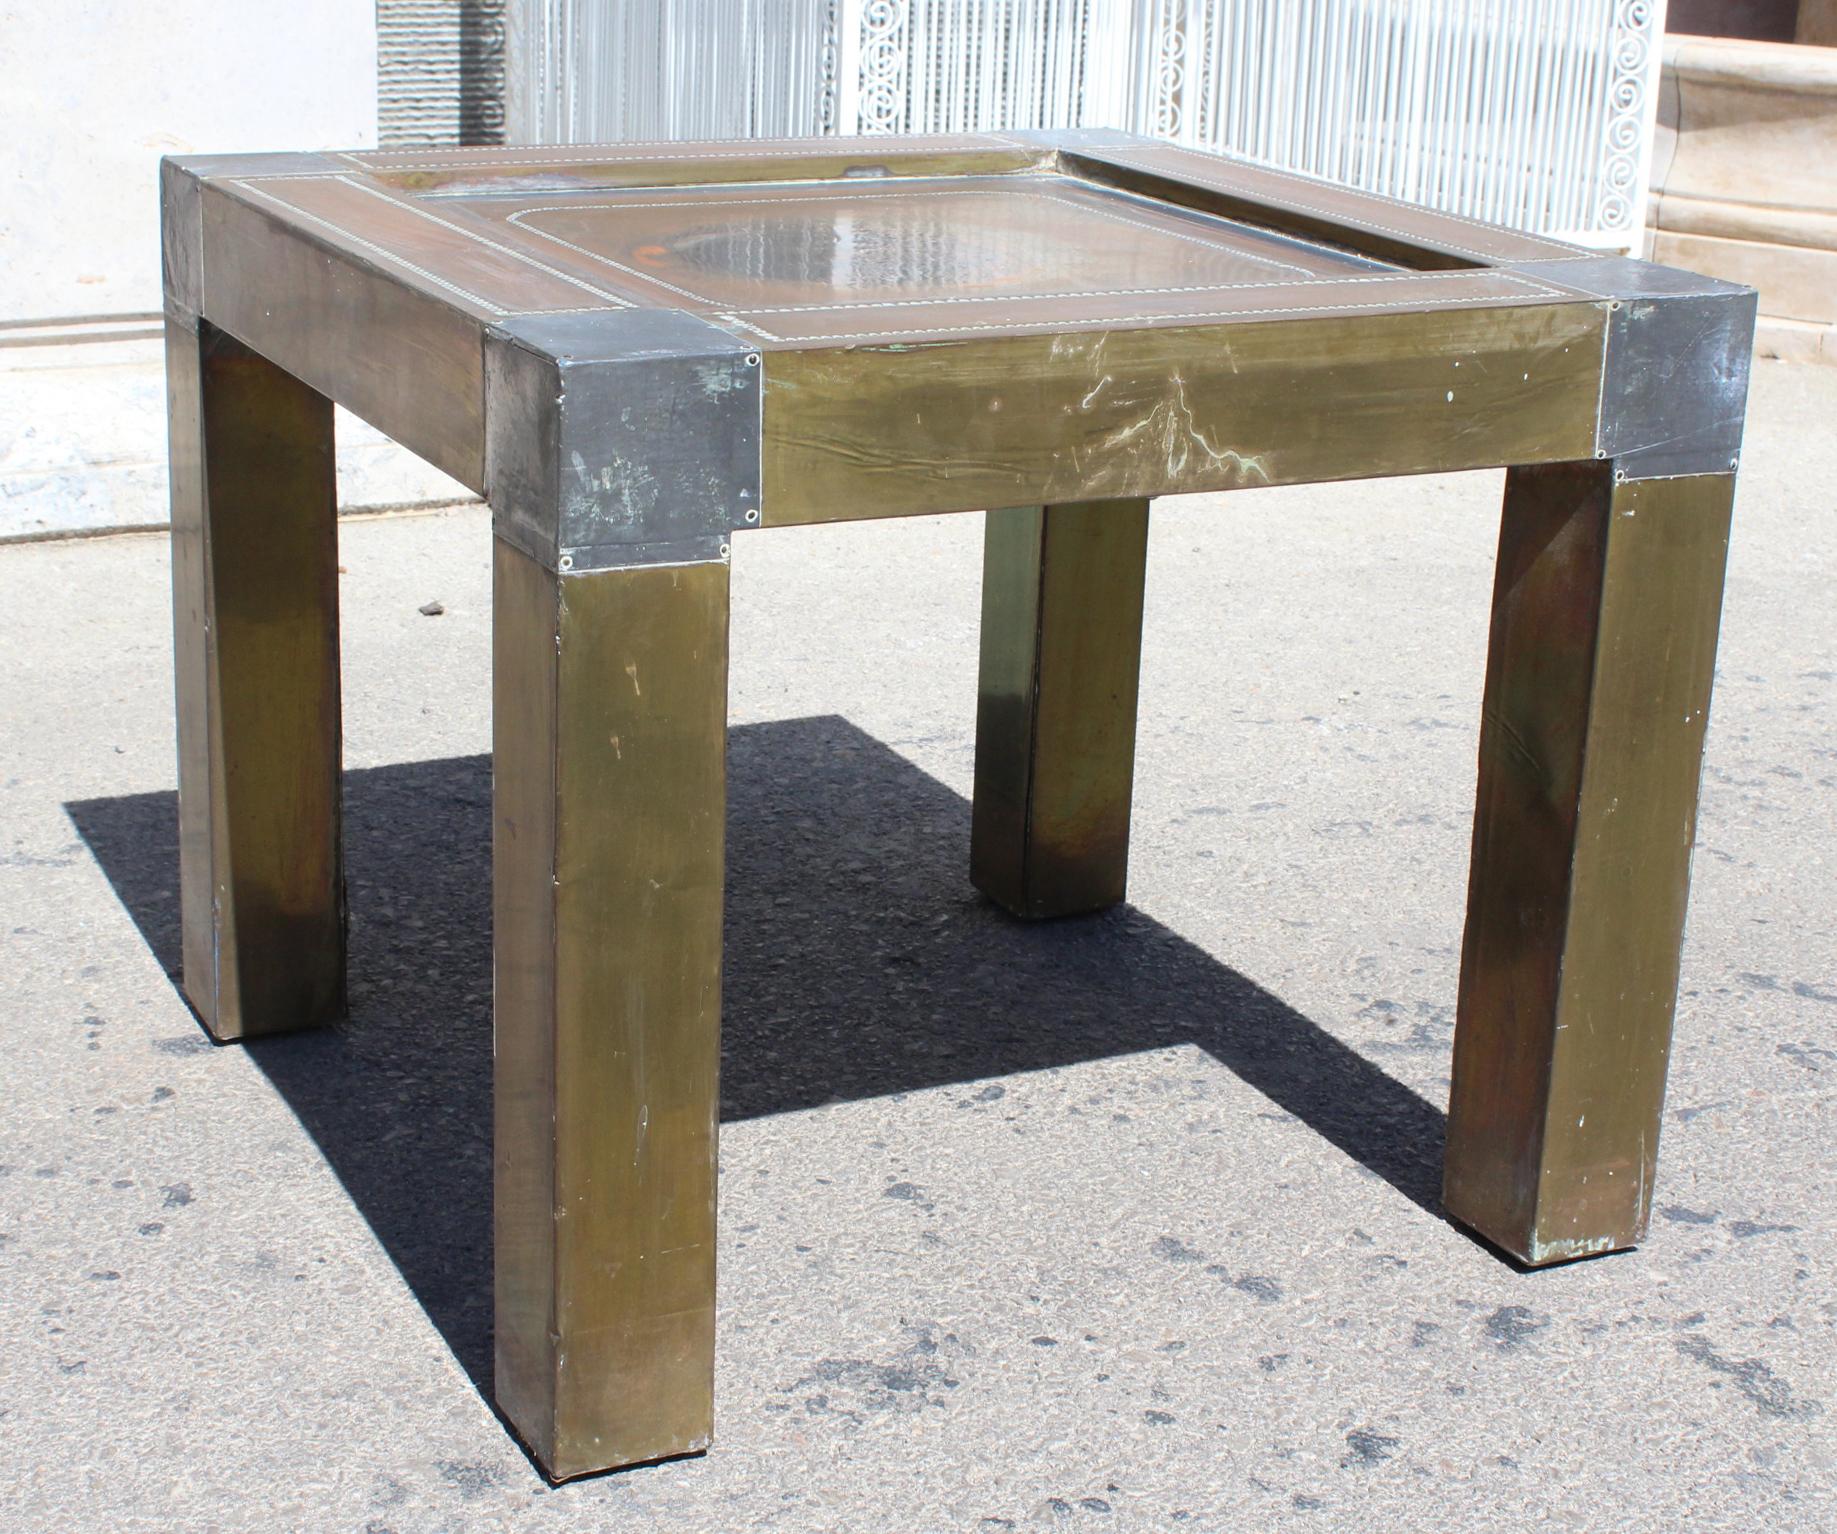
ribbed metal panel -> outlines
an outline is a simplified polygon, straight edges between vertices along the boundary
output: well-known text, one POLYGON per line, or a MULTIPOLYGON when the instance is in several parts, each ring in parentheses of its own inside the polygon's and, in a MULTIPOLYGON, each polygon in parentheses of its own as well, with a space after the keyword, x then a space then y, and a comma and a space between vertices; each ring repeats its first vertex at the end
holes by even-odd
POLYGON ((506 0, 377 0, 379 141, 384 145, 499 143, 504 139, 504 46, 506 0))
POLYGON ((510 117, 512 140, 521 143, 577 142, 596 139, 661 139, 807 135, 837 131, 838 7, 849 10, 854 34, 860 31, 856 0, 511 0, 510 117))
POLYGON ((1472 216, 1624 249, 1641 238, 1665 0, 513 0, 509 114, 518 141, 555 142, 826 132, 903 132, 1071 126, 1126 127, 1472 216))

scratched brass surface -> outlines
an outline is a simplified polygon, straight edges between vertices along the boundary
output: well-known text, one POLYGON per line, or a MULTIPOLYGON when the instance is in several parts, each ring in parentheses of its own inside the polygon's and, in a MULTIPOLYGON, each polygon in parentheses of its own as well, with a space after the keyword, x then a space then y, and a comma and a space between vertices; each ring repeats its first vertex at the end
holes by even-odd
POLYGON ((213 1035, 227 1040, 323 1023, 343 1013, 345 915, 340 824, 340 722, 335 499, 331 402, 207 323, 196 333, 174 319, 167 324, 176 698, 178 727, 183 981, 186 994, 213 1035))
POLYGON ((722 922, 728 571, 725 563, 648 567, 557 577, 499 539, 494 576, 494 907, 497 986, 495 1106, 497 1397, 555 1479, 706 1448, 712 1429, 717 1091, 722 922))
POLYGON ((1102 909, 1125 895, 1149 505, 1139 499, 996 510, 987 514, 972 828, 971 879, 984 893, 1018 916, 1045 917, 1102 909))
MULTIPOLYGON (((1358 354, 1370 321, 1391 315, 1486 324, 1503 310, 1575 309, 1578 297, 1548 278, 1504 268, 1507 252, 1549 257, 1568 248, 1463 224, 1473 253, 1451 254, 1445 217, 1209 157, 1140 142, 1075 154, 983 134, 936 139, 595 146, 200 159, 167 166, 168 195, 197 251, 173 268, 206 316, 473 488, 483 488, 481 332, 515 315, 687 309, 764 352, 787 461, 812 448, 788 391, 819 389, 822 369, 843 369, 840 386, 883 397, 876 354, 939 340, 1062 339, 1076 362, 1109 333, 1176 330, 1164 358, 1282 350, 1251 330, 1291 322, 1298 350, 1318 349, 1308 322, 1358 354)), ((962 508, 1154 493, 1160 485, 1028 486, 959 501, 962 508)), ((1549 360, 1533 341, 1525 358, 1494 351, 1482 335, 1471 354, 1477 368, 1549 360)), ((1077 428, 1161 430, 1150 399, 1139 422, 1075 420, 1077 428)), ((1482 433, 1457 379, 1451 433, 1482 433)), ((1037 353, 1025 347, 996 355, 1029 382, 1037 353)), ((1297 386, 1304 395, 1330 380, 1311 374, 1297 386)))
POLYGON ((1480 752, 1478 802, 1451 1093, 1445 1196, 1449 1213, 1530 1264, 1630 1246, 1643 1236, 1649 1214, 1686 901, 1702 748, 1717 636, 1733 483, 1726 474, 1615 484, 1611 461, 1515 470, 1509 478, 1500 546, 1480 752))
POLYGON ((1116 498, 1576 458, 1593 454, 1605 305, 1569 305, 1315 319, 1217 329, 1165 329, 831 349, 767 357, 762 520, 769 525, 1099 498, 1116 498))

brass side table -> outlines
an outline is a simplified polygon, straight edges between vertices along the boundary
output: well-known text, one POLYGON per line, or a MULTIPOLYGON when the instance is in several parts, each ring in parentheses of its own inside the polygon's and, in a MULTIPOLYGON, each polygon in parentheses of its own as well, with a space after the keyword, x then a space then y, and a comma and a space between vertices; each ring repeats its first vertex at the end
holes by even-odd
POLYGON ((1497 568, 1447 1152, 1447 1212, 1531 1265, 1629 1246, 1648 1221, 1754 308, 1751 291, 1118 133, 186 158, 163 165, 186 994, 220 1040, 322 1023, 345 1005, 333 400, 486 495, 494 511, 495 1302, 497 1400, 556 1479, 704 1448, 711 1438, 729 538, 759 526, 989 508, 970 876, 994 901, 1027 918, 1094 910, 1124 896, 1148 500, 1181 492, 1509 465, 1497 568))

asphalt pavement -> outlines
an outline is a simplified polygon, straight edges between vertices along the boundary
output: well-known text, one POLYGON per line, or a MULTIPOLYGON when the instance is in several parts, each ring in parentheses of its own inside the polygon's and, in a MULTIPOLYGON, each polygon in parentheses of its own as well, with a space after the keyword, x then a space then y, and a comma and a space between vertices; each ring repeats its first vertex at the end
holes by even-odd
POLYGON ((967 883, 981 518, 968 516, 741 534, 735 542, 716 1442, 706 1456, 550 1488, 489 1405, 489 515, 480 507, 346 522, 342 533, 352 1017, 338 1028, 237 1048, 210 1045, 179 995, 168 553, 154 534, 0 548, 0 1530, 642 1531, 1223 1530, 1830 1530, 1837 1508, 1837 370, 1758 364, 1736 518, 1654 1224, 1637 1252, 1523 1273, 1443 1219, 1437 1200, 1500 478, 1495 472, 1165 501, 1153 514, 1130 903, 1100 917, 1028 927, 988 907, 967 883))

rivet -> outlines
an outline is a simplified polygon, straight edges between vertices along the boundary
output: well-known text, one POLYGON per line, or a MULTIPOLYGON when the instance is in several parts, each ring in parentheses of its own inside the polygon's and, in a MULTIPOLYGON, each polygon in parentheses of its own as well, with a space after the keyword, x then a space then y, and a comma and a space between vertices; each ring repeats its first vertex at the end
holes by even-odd
POLYGON ((574 565, 574 560, 572 555, 564 554, 560 556, 558 563, 560 569, 564 571, 571 570, 574 565))
POLYGON ((719 553, 721 557, 725 558, 730 555, 730 545, 726 542, 722 542, 719 546, 719 553))
POLYGON ((760 355, 757 353, 748 353, 744 359, 745 365, 751 367, 756 367, 760 365, 760 355))
POLYGON ((744 520, 748 523, 756 523, 759 519, 760 513, 758 508, 754 507, 748 507, 744 513, 744 520))

